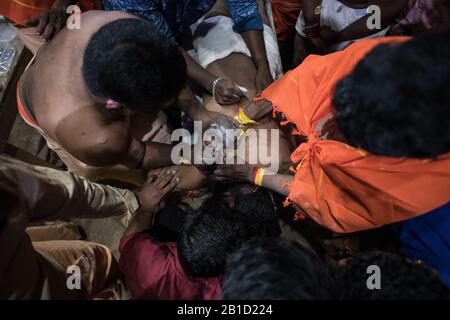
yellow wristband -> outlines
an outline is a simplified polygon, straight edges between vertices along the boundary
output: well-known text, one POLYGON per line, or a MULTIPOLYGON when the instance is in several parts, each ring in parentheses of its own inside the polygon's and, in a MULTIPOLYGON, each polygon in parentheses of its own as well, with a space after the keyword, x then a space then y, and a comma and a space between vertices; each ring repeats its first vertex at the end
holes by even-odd
POLYGON ((262 187, 263 179, 265 173, 265 169, 261 168, 258 168, 255 174, 254 184, 258 186, 262 187))
POLYGON ((240 107, 239 112, 234 118, 238 123, 243 125, 254 124, 257 122, 251 119, 244 113, 244 109, 240 107))

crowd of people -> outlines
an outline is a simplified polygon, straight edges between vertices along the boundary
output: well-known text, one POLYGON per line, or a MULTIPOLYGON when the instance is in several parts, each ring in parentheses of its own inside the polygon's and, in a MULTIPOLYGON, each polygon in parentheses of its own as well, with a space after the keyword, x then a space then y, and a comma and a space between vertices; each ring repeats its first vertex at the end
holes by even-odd
MULTIPOLYGON (((0 2, 0 15, 4 16, 34 56, 17 84, 17 104, 20 117, 37 131, 64 164, 62 170, 25 163, 1 154, 0 158, 0 299, 123 299, 129 295, 134 299, 301 299, 312 300, 373 299, 450 299, 450 4, 445 0, 182 0, 81 0, 13 0, 0 2), (228 129, 239 130, 235 148, 244 145, 244 157, 235 163, 195 163, 198 140, 174 163, 174 130, 183 128, 194 135, 197 122, 202 129, 217 128, 225 135, 228 129), (101 219, 115 216, 124 230, 115 256, 109 246, 91 241, 80 233, 75 218, 101 219), (275 131, 277 136, 258 138, 259 143, 246 145, 247 132, 275 131), (264 149, 277 154, 269 163, 250 160, 264 149), (79 19, 79 28, 66 28, 67 16, 79 19), (286 225, 295 230, 295 237, 286 236, 286 225)), ((201 152, 209 146, 200 142, 201 152)))

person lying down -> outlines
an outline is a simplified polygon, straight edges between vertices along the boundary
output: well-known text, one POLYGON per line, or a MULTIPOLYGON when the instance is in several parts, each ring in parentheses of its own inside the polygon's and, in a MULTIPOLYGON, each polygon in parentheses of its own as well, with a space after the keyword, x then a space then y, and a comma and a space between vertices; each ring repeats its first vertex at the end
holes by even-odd
MULTIPOLYGON (((244 97, 237 104, 222 106, 208 92, 202 96, 203 104, 208 111, 218 112, 226 117, 221 118, 229 128, 237 128, 237 116, 240 110, 253 100, 256 95, 255 79, 257 70, 249 52, 241 36, 235 32, 233 23, 222 1, 218 1, 214 7, 197 23, 192 26, 193 41, 195 52, 192 54, 202 66, 217 77, 224 79, 230 79, 239 84, 242 89, 244 97)), ((237 140, 236 149, 245 148, 245 158, 240 161, 250 162, 256 158, 258 165, 276 168, 284 172, 289 168, 290 162, 289 157, 291 152, 288 136, 283 133, 274 119, 269 116, 250 126, 252 130, 247 131, 241 130, 241 134, 237 140), (259 156, 260 147, 266 150, 266 152, 260 152, 270 160, 269 164, 259 156), (272 144, 278 147, 271 152, 272 144), (254 134, 256 134, 258 140, 252 140, 254 134), (266 129, 267 135, 259 134, 266 129)), ((264 24, 264 33, 267 55, 272 75, 276 79, 282 75, 282 71, 279 52, 275 34, 271 28, 263 2, 259 1, 261 14, 264 24)), ((203 171, 193 166, 182 165, 176 167, 180 177, 179 190, 192 190, 197 189, 209 182, 214 181, 214 177, 203 171)))

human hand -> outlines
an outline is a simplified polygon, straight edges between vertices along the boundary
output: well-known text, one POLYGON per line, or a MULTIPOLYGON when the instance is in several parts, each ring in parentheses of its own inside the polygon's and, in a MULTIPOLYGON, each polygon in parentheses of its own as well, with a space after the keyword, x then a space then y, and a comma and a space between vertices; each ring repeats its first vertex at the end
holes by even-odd
POLYGON ((147 180, 143 187, 136 191, 136 195, 139 201, 141 211, 146 212, 156 212, 163 207, 163 200, 166 195, 176 187, 179 181, 176 170, 172 168, 166 169, 165 168, 157 171, 154 171, 149 175, 147 180))
POLYGON ((214 170, 214 175, 217 181, 224 182, 252 182, 253 171, 255 166, 247 163, 243 164, 239 164, 235 161, 236 164, 228 164, 218 165, 215 171, 214 170))
POLYGON ((44 12, 37 17, 24 23, 28 26, 33 27, 37 27, 37 33, 41 36, 47 41, 51 40, 65 25, 68 15, 66 11, 68 5, 67 1, 56 0, 50 10, 44 12))
POLYGON ((338 33, 329 26, 322 26, 320 30, 320 37, 325 43, 327 47, 337 42, 338 33))
POLYGON ((255 78, 256 94, 258 96, 260 96, 263 90, 271 84, 274 80, 270 71, 269 67, 265 67, 261 67, 257 69, 255 78))
POLYGON ((255 121, 258 121, 268 114, 273 110, 273 106, 271 102, 265 99, 263 99, 256 102, 252 102, 248 104, 248 105, 244 107, 244 112, 246 116, 255 121))
POLYGON ((238 103, 244 95, 243 93, 237 84, 231 80, 227 79, 219 79, 213 91, 214 96, 213 98, 221 105, 229 105, 238 103))
POLYGON ((315 49, 315 53, 320 54, 322 55, 327 53, 328 50, 326 42, 320 37, 316 37, 312 38, 308 38, 309 41, 314 48, 315 49))

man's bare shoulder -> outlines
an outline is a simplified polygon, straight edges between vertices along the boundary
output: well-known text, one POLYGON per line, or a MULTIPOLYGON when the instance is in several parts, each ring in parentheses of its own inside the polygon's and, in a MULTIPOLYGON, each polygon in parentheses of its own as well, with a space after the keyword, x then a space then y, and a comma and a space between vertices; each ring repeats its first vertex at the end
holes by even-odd
POLYGON ((120 11, 110 11, 92 10, 81 14, 80 16, 81 18, 81 29, 83 28, 83 24, 91 25, 99 27, 107 23, 120 19, 133 18, 137 18, 137 17, 129 13, 124 12, 120 11))
POLYGON ((119 164, 123 158, 127 156, 131 140, 130 130, 128 121, 121 116, 114 117, 103 114, 93 106, 87 106, 78 108, 62 117, 52 119, 52 124, 54 136, 59 144, 75 157, 86 164, 94 166, 102 166, 119 164))

